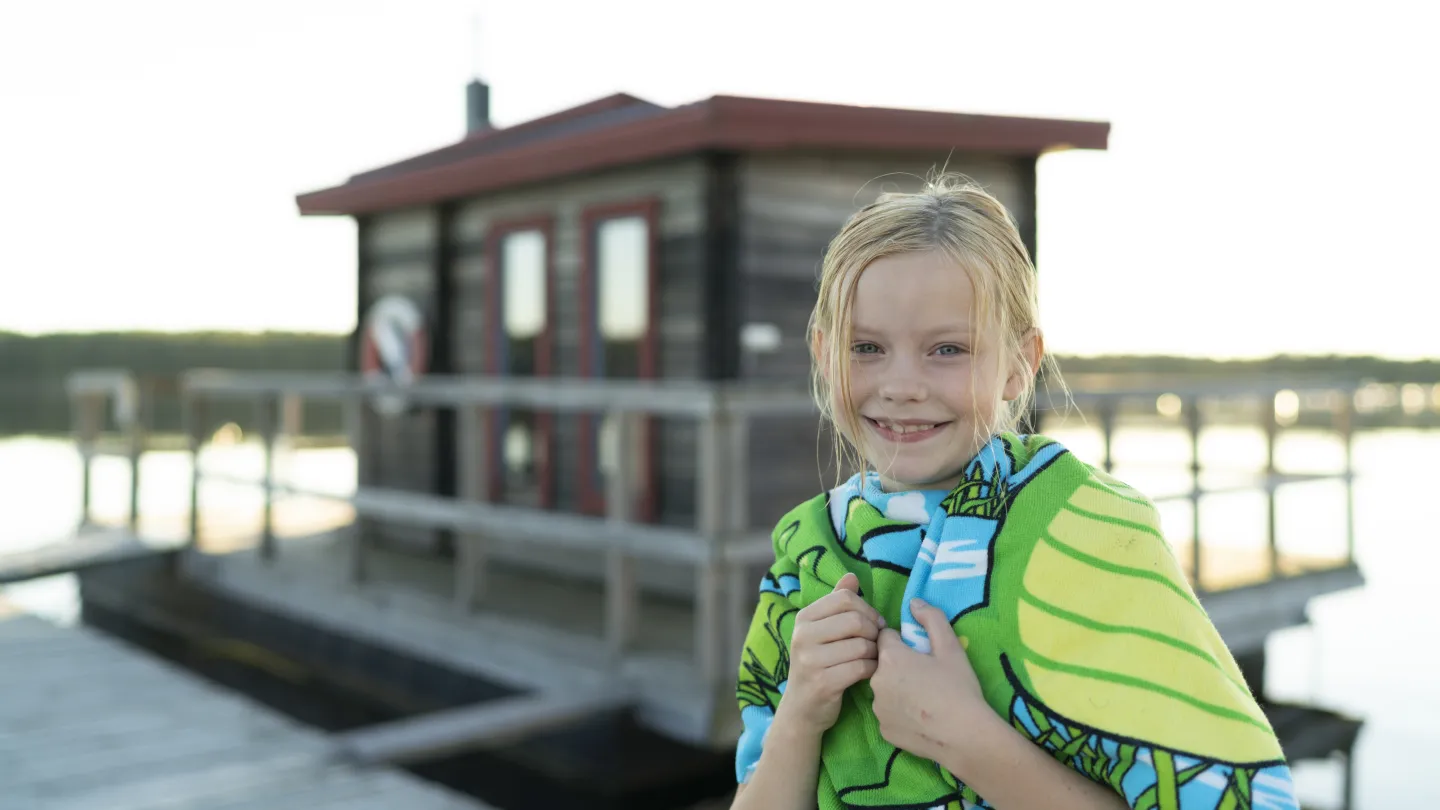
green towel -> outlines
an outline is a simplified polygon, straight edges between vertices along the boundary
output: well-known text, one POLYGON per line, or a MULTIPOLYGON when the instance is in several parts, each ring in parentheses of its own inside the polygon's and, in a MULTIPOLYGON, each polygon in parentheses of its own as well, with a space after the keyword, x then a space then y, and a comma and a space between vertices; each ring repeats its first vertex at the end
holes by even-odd
MULTIPOLYGON (((757 763, 788 676, 788 644, 798 610, 828 593, 847 571, 858 575, 862 594, 911 647, 928 652, 929 640, 908 609, 915 596, 945 611, 967 651, 989 706, 1021 733, 1071 767, 1117 791, 1133 808, 1297 808, 1291 777, 1272 729, 1250 693, 1232 656, 1199 603, 1160 531, 1157 510, 1142 495, 1043 437, 1002 434, 983 447, 954 491, 883 492, 874 473, 859 476, 795 508, 779 522, 773 536, 776 561, 761 583, 758 607, 746 639, 737 692, 744 728, 737 747, 737 778, 744 782, 757 763)), ((868 681, 847 689, 838 721, 824 739, 817 792, 820 810, 845 807, 988 808, 982 798, 934 763, 895 748, 880 737, 868 681)))

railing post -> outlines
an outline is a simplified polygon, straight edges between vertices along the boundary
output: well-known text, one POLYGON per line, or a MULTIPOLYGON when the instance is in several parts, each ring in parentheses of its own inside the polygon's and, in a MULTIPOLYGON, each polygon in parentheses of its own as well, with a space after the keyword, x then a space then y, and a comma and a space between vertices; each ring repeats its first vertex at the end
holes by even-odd
POLYGON ((1113 455, 1113 441, 1116 419, 1116 401, 1110 397, 1102 397, 1098 405, 1102 443, 1102 465, 1106 473, 1112 473, 1114 468, 1113 455))
POLYGON ((1265 438, 1265 482, 1267 505, 1267 519, 1266 532, 1269 575, 1272 580, 1280 575, 1277 533, 1277 500, 1276 495, 1278 480, 1275 457, 1279 428, 1276 410, 1276 397, 1278 392, 1269 392, 1268 399, 1261 408, 1265 438))
POLYGON ((720 676, 720 663, 724 658, 718 646, 728 627, 721 605, 721 585, 722 575, 718 542, 725 529, 725 509, 733 503, 725 473, 726 436, 729 416, 720 394, 716 392, 710 412, 699 422, 697 456, 697 528, 706 545, 706 554, 697 565, 695 607, 695 655, 697 672, 706 684, 714 684, 720 676))
POLYGON ((202 474, 200 464, 200 456, 206 432, 205 406, 199 395, 183 386, 181 392, 181 418, 191 459, 191 469, 189 489, 188 538, 188 548, 193 551, 198 549, 201 539, 200 482, 202 474))
POLYGON ((277 414, 279 403, 275 396, 267 392, 259 395, 255 401, 257 426, 261 440, 263 459, 263 513, 260 543, 260 557, 266 562, 272 562, 276 554, 274 524, 275 461, 277 439, 277 414))
MULTIPOLYGON (((730 507, 725 526, 728 530, 726 540, 731 541, 745 537, 749 532, 750 480, 749 462, 750 420, 747 413, 732 413, 730 426, 727 457, 723 471, 727 480, 730 507)), ((729 625, 723 637, 725 641, 724 672, 735 672, 738 668, 757 593, 757 583, 748 578, 749 568, 745 564, 730 560, 727 554, 724 565, 725 579, 727 583, 725 605, 729 625)))
POLYGON ((1204 591, 1202 576, 1201 527, 1200 507, 1201 503, 1201 471, 1200 438, 1202 423, 1199 397, 1191 397, 1183 402, 1183 406, 1191 448, 1191 483, 1190 501, 1192 509, 1192 539, 1191 560, 1193 576, 1193 589, 1197 594, 1204 591))
MULTIPOLYGON (((343 414, 348 440, 356 459, 356 501, 363 497, 365 485, 369 479, 368 460, 365 444, 367 408, 365 395, 356 393, 345 401, 343 414)), ((366 578, 365 557, 365 547, 368 522, 357 512, 352 526, 351 553, 349 564, 349 581, 359 583, 366 578)))
MULTIPOLYGON (((633 558, 625 550, 611 547, 606 551, 605 616, 605 636, 612 661, 618 663, 633 642, 638 628, 639 598, 633 558)), ((616 413, 616 439, 615 466, 606 481, 607 520, 621 525, 631 523, 635 507, 635 483, 638 460, 636 440, 640 433, 636 414, 628 412, 616 413)))
POLYGON ((147 439, 147 425, 150 414, 151 400, 149 384, 128 377, 123 384, 130 399, 129 406, 123 416, 128 417, 124 426, 127 440, 131 482, 128 506, 128 524, 132 533, 138 534, 140 518, 141 465, 147 439))
MULTIPOLYGON (((462 498, 469 502, 484 501, 488 492, 489 456, 489 437, 486 430, 487 424, 484 407, 461 403, 457 405, 460 448, 459 457, 459 485, 462 498)), ((468 611, 484 598, 488 584, 488 557, 487 538, 480 534, 467 532, 458 534, 455 592, 456 606, 462 611, 468 611)))
POLYGON ((82 489, 79 528, 83 529, 91 524, 90 515, 93 494, 93 461, 96 451, 102 411, 101 403, 94 394, 87 391, 71 392, 72 416, 77 447, 81 460, 82 489))
POLYGON ((1354 482, 1355 478, 1353 452, 1354 440, 1355 404, 1356 390, 1342 389, 1340 406, 1335 415, 1336 428, 1340 434, 1344 449, 1345 522, 1347 561, 1353 565, 1355 561, 1355 503, 1354 482))
POLYGON ((280 401, 278 440, 278 446, 287 453, 294 451, 298 445, 304 430, 304 399, 300 394, 288 393, 281 396, 280 401))

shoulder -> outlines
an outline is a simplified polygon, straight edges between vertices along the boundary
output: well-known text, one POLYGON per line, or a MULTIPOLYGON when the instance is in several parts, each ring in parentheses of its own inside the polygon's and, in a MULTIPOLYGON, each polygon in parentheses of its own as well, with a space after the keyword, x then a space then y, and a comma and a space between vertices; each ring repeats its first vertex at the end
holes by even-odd
POLYGON ((1006 448, 1012 470, 1012 477, 1028 480, 1044 469, 1048 478, 1061 480, 1073 490, 1070 500, 1077 505, 1087 503, 1117 518, 1141 523, 1159 531, 1158 513, 1153 502, 1141 491, 1122 480, 1080 458, 1057 440, 1040 433, 1020 436, 1006 436, 1006 448))
POLYGON ((1017 458, 1018 466, 1031 462, 1042 463, 1047 468, 1044 476, 1055 483, 1043 488, 1042 500, 1050 502, 1045 511, 1051 514, 1046 532, 1052 539, 1086 555, 1119 564, 1149 567, 1165 566, 1174 555, 1163 534, 1159 511, 1149 497, 1123 480, 1079 458, 1058 443, 1043 436, 1029 436, 1025 438, 1026 456, 1017 458), (1049 500, 1058 496, 1059 503, 1049 500))
POLYGON ((821 493, 793 507, 779 518, 772 531, 772 540, 778 545, 782 543, 785 537, 795 532, 801 525, 821 518, 827 515, 828 511, 829 493, 821 493))
POLYGON ((1085 475, 1080 486, 1070 500, 1072 504, 1081 508, 1088 508, 1114 521, 1135 525, 1149 530, 1158 536, 1161 532, 1160 513, 1151 499, 1142 492, 1123 481, 1104 471, 1085 464, 1085 475))
POLYGON ((1178 590, 1188 590, 1188 584, 1172 547, 1164 535, 1159 512, 1153 502, 1138 490, 1104 471, 1086 465, 1079 472, 1077 483, 1064 504, 1055 514, 1047 531, 1050 543, 1078 560, 1112 573, 1137 575, 1164 580, 1178 590))

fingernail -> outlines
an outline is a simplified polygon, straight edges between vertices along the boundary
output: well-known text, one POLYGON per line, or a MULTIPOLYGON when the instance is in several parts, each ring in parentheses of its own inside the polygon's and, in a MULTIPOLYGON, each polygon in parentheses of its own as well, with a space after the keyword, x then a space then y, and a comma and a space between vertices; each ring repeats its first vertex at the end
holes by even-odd
POLYGON ((883 616, 878 618, 878 626, 881 628, 885 628, 887 625, 886 621, 883 616))
POLYGON ((928 606, 923 600, 917 597, 912 599, 910 606, 911 606, 912 613, 916 612, 928 606))

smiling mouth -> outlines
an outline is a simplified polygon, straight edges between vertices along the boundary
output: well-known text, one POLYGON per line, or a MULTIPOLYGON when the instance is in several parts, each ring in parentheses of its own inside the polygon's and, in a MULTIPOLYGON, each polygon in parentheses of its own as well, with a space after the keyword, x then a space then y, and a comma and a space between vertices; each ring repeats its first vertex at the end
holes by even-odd
POLYGON ((903 423, 878 420, 866 416, 865 420, 870 427, 883 438, 889 441, 903 443, 922 441, 935 435, 947 426, 950 422, 919 423, 909 422, 903 423))

